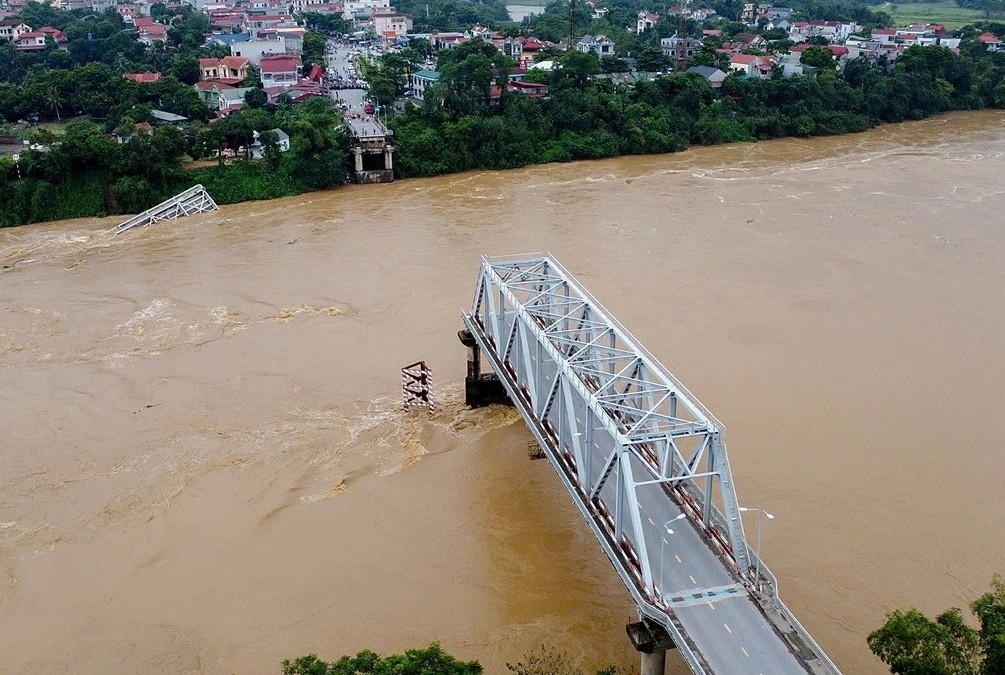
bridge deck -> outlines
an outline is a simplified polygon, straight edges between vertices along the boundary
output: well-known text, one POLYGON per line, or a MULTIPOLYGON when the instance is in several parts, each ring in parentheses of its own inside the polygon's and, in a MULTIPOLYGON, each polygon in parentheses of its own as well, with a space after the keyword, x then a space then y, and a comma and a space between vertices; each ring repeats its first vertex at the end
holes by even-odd
POLYGON ((644 615, 664 625, 695 673, 839 673, 836 668, 778 598, 773 577, 764 565, 758 563, 744 540, 719 422, 583 288, 549 256, 530 256, 520 259, 484 260, 472 312, 462 318, 522 414, 644 615))
POLYGON ((352 137, 358 141, 378 141, 390 138, 392 132, 381 122, 374 118, 364 119, 346 118, 345 121, 350 130, 352 137))

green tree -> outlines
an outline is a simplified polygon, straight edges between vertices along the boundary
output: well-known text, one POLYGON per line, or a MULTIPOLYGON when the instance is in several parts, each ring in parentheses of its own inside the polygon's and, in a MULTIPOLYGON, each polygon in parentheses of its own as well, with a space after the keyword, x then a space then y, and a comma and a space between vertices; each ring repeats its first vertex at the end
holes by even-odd
POLYGON ((331 33, 345 33, 349 30, 348 25, 343 18, 335 14, 323 14, 316 12, 308 12, 302 15, 306 25, 310 30, 331 33))
POLYGON ((397 87, 395 81, 390 77, 381 73, 371 78, 369 82, 369 96, 382 106, 389 106, 393 104, 395 100, 397 87))
POLYGON ((268 102, 268 95, 261 87, 255 87, 246 92, 244 97, 244 101, 248 108, 253 109, 263 109, 268 102))
POLYGON ((193 56, 186 56, 178 59, 175 63, 172 70, 175 77, 182 83, 189 85, 193 85, 200 80, 200 70, 198 60, 193 56))
POLYGON ((55 86, 49 86, 46 90, 45 96, 46 104, 55 114, 58 121, 61 121, 60 111, 64 101, 57 87, 55 86))
POLYGON ((916 609, 896 610, 889 615, 884 625, 869 635, 867 639, 870 649, 889 666, 890 672, 896 675, 996 675, 1005 672, 1005 581, 997 574, 992 581, 992 589, 973 602, 970 607, 980 622, 980 629, 975 629, 968 625, 958 608, 950 608, 932 620, 916 609))
POLYGON ((576 86, 584 86, 592 76, 599 72, 599 59, 595 53, 585 53, 573 50, 567 53, 561 60, 562 68, 555 73, 558 80, 571 79, 576 86))
POLYGON ((312 64, 324 65, 324 53, 327 42, 324 36, 318 33, 309 30, 304 36, 302 57, 305 73, 312 64))
POLYGON ((262 154, 268 165, 273 169, 278 169, 282 162, 282 153, 279 142, 279 138, 275 131, 268 130, 260 133, 258 139, 262 147, 262 154))
POLYGON ((832 69, 836 68, 834 57, 831 51, 825 47, 821 46, 813 46, 803 52, 800 58, 800 62, 804 65, 821 69, 832 69))
POLYGON ((437 642, 433 642, 429 647, 381 657, 369 650, 361 651, 354 657, 343 656, 338 660, 330 663, 322 661, 315 654, 292 660, 282 661, 283 675, 477 675, 483 672, 477 661, 467 662, 460 661, 443 650, 437 642))
POLYGON ((636 59, 637 70, 644 72, 658 72, 666 70, 671 64, 670 57, 666 56, 660 49, 649 47, 639 52, 636 59))
POLYGON ((1005 673, 1005 580, 1000 576, 996 575, 992 582, 992 589, 976 600, 971 604, 971 609, 980 622, 980 640, 981 648, 984 658, 983 671, 984 675, 990 675, 1000 673, 1005 673))

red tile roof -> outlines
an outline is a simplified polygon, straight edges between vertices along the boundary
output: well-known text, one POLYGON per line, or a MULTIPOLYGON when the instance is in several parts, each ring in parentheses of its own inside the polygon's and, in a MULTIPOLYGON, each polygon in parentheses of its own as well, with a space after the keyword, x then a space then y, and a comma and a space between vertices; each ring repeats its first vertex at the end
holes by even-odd
POLYGON ((124 78, 131 81, 141 83, 150 83, 158 81, 161 77, 160 72, 153 73, 148 71, 144 73, 127 73, 123 75, 124 78))
POLYGON ((274 73, 295 71, 301 63, 300 57, 293 55, 276 55, 261 58, 260 68, 263 73, 274 73))

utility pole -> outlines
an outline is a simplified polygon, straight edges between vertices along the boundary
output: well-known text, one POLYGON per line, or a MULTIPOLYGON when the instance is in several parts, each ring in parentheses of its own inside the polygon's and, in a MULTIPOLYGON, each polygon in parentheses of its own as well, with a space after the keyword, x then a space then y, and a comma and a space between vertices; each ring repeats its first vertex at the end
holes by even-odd
POLYGON ((687 34, 687 19, 690 13, 691 0, 680 0, 680 11, 678 24, 677 39, 676 60, 674 67, 676 73, 681 73, 686 68, 687 64, 688 37, 687 34))
POLYGON ((573 50, 575 42, 575 16, 576 0, 569 0, 569 20, 568 51, 573 50))

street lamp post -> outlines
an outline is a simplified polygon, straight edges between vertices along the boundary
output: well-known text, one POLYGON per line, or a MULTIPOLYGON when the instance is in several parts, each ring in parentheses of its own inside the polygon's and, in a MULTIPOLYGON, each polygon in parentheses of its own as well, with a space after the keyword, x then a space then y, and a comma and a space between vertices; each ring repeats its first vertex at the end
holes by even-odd
POLYGON ((760 548, 763 522, 762 517, 763 516, 770 520, 775 518, 774 515, 762 509, 754 508, 740 507, 737 509, 741 512, 758 512, 758 529, 756 547, 756 554, 757 560, 755 568, 755 579, 760 589, 759 565, 760 563, 760 548))
MULTIPOLYGON (((660 575, 659 574, 660 589, 661 597, 662 595, 664 560, 664 551, 666 540, 661 533, 660 575)), ((673 535, 674 531, 669 527, 670 523, 680 520, 686 517, 686 513, 681 513, 680 515, 667 521, 663 526, 667 534, 673 535)))

